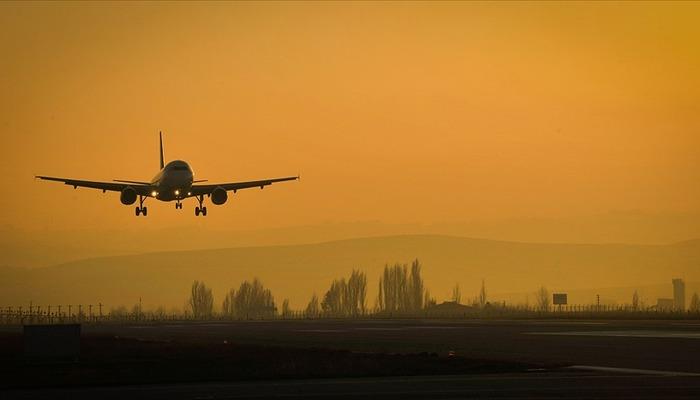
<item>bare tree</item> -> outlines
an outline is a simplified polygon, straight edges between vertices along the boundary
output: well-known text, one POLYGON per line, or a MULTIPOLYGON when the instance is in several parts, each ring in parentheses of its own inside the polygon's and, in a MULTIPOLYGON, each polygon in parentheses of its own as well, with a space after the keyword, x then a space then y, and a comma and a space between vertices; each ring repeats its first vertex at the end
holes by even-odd
POLYGON ((459 284, 457 283, 453 289, 452 294, 452 301, 458 304, 461 304, 461 290, 459 284))
POLYGON ((483 278, 479 296, 479 303, 482 308, 486 305, 487 301, 487 293, 485 285, 485 281, 483 278))
POLYGON ((166 315, 167 313, 165 307, 166 306, 160 305, 152 312, 153 317, 157 319, 163 319, 166 315))
POLYGON ((133 318, 139 319, 142 316, 141 307, 139 303, 135 303, 132 307, 130 314, 133 318))
POLYGON ((364 314, 366 310, 366 289, 367 281, 366 274, 358 270, 353 270, 348 280, 344 278, 334 280, 329 289, 324 295, 321 307, 324 313, 335 316, 356 316, 364 314))
POLYGON ((342 316, 344 313, 344 299, 347 289, 347 285, 345 279, 343 278, 339 280, 334 280, 331 284, 331 286, 324 296, 321 306, 324 313, 335 316, 342 316))
POLYGON ((252 282, 244 281, 240 286, 238 290, 231 289, 224 300, 223 307, 225 315, 235 318, 260 318, 271 317, 275 315, 277 311, 272 293, 269 289, 265 289, 262 283, 256 277, 252 282))
POLYGON ((320 312, 319 303, 317 295, 314 293, 305 310, 305 316, 307 317, 314 318, 319 316, 320 312))
POLYGON ((212 291, 202 282, 195 280, 192 285, 190 297, 188 303, 194 317, 198 319, 211 317, 213 310, 213 298, 212 291))
POLYGON ((424 308, 428 308, 433 306, 436 305, 436 301, 435 298, 431 297, 431 296, 428 290, 425 290, 424 294, 424 298, 423 303, 424 308))
POLYGON ((689 305, 689 310, 692 312, 696 312, 694 313, 700 312, 700 299, 697 292, 694 292, 689 305))
POLYGON ((635 311, 639 310, 639 295, 637 290, 635 290, 632 297, 632 309, 635 311))
POLYGON ((345 314, 353 316, 362 315, 366 312, 366 291, 367 281, 366 274, 358 270, 353 270, 350 277, 347 282, 344 299, 343 298, 345 314))
POLYGON ((408 292, 409 300, 408 309, 412 311, 423 309, 424 293, 425 291, 423 278, 421 276, 421 272, 422 266, 418 259, 415 259, 412 263, 410 277, 408 281, 408 292))
POLYGON ((425 297, 425 287, 421 272, 422 267, 418 259, 412 261, 410 273, 407 265, 396 264, 392 267, 385 265, 379 284, 378 307, 379 311, 397 312, 406 312, 417 311, 423 308, 425 297))
POLYGON ((285 299, 283 300, 282 309, 282 317, 287 318, 291 316, 291 311, 289 305, 289 299, 285 299))
POLYGON ((224 316, 235 317, 235 311, 233 303, 235 298, 235 293, 236 293, 235 289, 230 289, 226 295, 223 301, 222 306, 222 312, 224 316))
POLYGON ((395 264, 392 268, 385 264, 384 270, 379 282, 379 310, 393 312, 403 310, 405 305, 406 279, 407 271, 406 265, 395 264))
POLYGON ((536 307, 537 311, 541 311, 544 312, 549 310, 551 302, 550 295, 549 291, 543 286, 535 293, 536 307))

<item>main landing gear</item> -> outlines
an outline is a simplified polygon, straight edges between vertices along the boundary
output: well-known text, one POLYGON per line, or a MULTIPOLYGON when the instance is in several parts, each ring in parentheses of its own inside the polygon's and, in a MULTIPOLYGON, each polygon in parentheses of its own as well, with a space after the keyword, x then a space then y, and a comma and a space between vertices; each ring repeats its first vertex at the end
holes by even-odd
POLYGON ((199 216, 201 212, 202 217, 207 215, 207 208, 203 205, 204 197, 205 196, 201 195, 196 197, 199 203, 199 207, 195 207, 195 216, 199 216))
POLYGON ((145 196, 139 196, 139 204, 140 205, 135 208, 135 214, 136 216, 143 215, 144 217, 147 216, 147 207, 144 207, 143 204, 146 198, 145 196))

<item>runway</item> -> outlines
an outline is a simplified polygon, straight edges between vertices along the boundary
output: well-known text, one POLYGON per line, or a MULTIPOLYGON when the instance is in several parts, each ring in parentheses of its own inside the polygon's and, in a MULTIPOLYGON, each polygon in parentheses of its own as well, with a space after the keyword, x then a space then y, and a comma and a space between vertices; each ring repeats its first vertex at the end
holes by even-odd
POLYGON ((63 398, 70 399, 96 399, 106 400, 127 398, 134 399, 249 399, 272 398, 301 399, 345 399, 368 398, 397 399, 470 399, 474 398, 541 399, 697 399, 700 395, 700 379, 685 377, 668 377, 625 374, 621 375, 595 374, 533 373, 521 374, 462 376, 433 376, 273 381, 238 383, 218 383, 124 386, 120 387, 91 387, 72 389, 51 389, 39 391, 9 391, 4 394, 5 399, 63 398))
MULTIPOLYGON (((515 371, 465 373, 461 375, 445 375, 433 370, 426 371, 430 376, 384 376, 314 379, 275 379, 251 380, 233 377, 231 381, 180 383, 179 379, 164 381, 160 384, 88 386, 57 389, 13 389, 3 393, 3 398, 13 399, 42 398, 81 398, 218 399, 248 399, 272 397, 294 398, 356 398, 360 397, 397 399, 426 398, 446 399, 459 398, 552 398, 681 399, 700 398, 700 325, 692 321, 464 320, 290 320, 278 321, 144 323, 129 325, 84 325, 82 334, 87 337, 119 338, 175 346, 179 344, 250 346, 299 349, 340 349, 363 353, 403 354, 418 353, 446 357, 451 354, 470 360, 484 360, 531 365, 525 370, 515 371)), ((266 359, 256 349, 251 356, 255 359, 266 359)))
POLYGON ((233 343, 329 348, 368 352, 393 353, 416 353, 425 352, 445 355, 451 352, 462 357, 558 365, 583 365, 651 370, 700 373, 700 325, 693 321, 598 321, 534 320, 360 320, 349 321, 328 320, 299 320, 293 321, 259 321, 118 326, 98 325, 84 327, 85 334, 107 334, 148 339, 194 341, 227 341, 233 343))

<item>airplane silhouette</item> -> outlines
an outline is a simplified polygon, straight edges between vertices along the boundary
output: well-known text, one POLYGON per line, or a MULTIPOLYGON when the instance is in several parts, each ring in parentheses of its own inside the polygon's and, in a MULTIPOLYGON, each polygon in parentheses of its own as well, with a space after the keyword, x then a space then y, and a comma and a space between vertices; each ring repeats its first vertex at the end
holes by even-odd
POLYGON ((194 180, 193 171, 185 161, 175 160, 164 164, 162 131, 160 137, 160 170, 150 182, 122 180, 115 180, 111 182, 101 182, 80 180, 43 176, 34 176, 39 179, 62 182, 75 188, 82 187, 100 189, 104 192, 109 191, 121 192, 120 198, 121 204, 128 205, 134 204, 138 198, 139 204, 135 209, 135 215, 147 216, 147 207, 143 206, 145 199, 150 198, 166 202, 175 201, 176 209, 182 209, 182 200, 193 197, 199 202, 199 206, 195 207, 195 215, 207 216, 207 207, 203 205, 205 195, 210 198, 214 205, 223 205, 228 199, 227 191, 236 191, 242 189, 258 187, 262 189, 272 183, 299 179, 299 176, 252 181, 214 184, 198 184, 207 180, 194 180))

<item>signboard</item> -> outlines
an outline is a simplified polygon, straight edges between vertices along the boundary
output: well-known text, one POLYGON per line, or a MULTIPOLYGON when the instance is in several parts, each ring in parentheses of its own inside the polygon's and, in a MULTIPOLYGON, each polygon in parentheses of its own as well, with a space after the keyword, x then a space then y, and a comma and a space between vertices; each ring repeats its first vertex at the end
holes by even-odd
POLYGON ((567 294, 565 293, 554 293, 553 296, 553 304, 556 305, 566 305, 567 303, 567 294))

